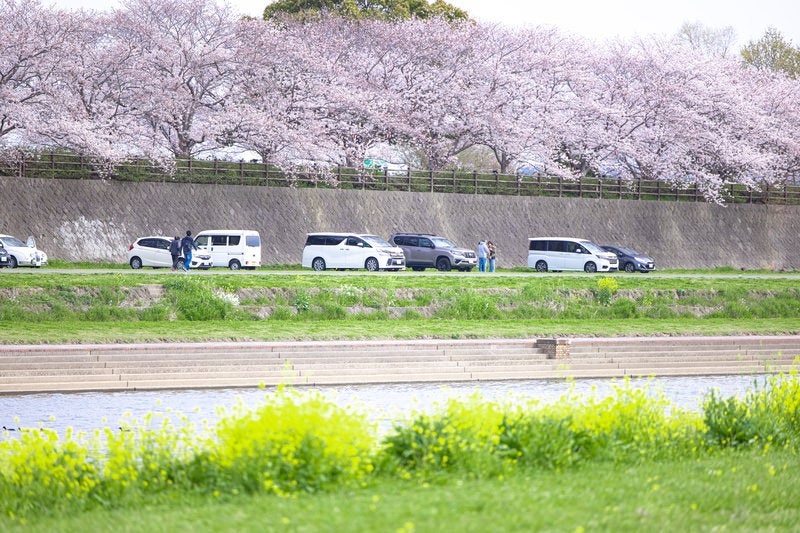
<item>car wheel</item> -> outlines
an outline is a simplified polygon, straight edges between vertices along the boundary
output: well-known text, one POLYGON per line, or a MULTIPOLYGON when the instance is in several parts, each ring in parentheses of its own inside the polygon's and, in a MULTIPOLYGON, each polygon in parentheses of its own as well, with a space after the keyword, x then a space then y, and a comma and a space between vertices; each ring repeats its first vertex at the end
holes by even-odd
POLYGON ((142 260, 138 257, 132 257, 130 260, 130 264, 131 268, 135 269, 139 269, 142 268, 142 260))
POLYGON ((627 262, 624 266, 624 270, 629 273, 633 273, 636 270, 634 265, 632 264, 634 263, 627 262))
POLYGON ((313 270, 318 271, 324 271, 326 268, 326 264, 324 259, 320 257, 316 257, 312 262, 312 266, 313 270))
POLYGON ((548 267, 547 263, 543 260, 538 260, 535 266, 535 269, 539 272, 546 272, 548 271, 548 267))
POLYGON ((379 270, 379 263, 377 259, 371 257, 366 260, 365 264, 365 268, 369 271, 374 272, 379 270))
POLYGON ((241 264, 237 259, 236 261, 235 259, 230 261, 229 265, 229 269, 233 271, 237 271, 241 268, 241 264))
POLYGON ((9 268, 17 268, 18 264, 18 263, 15 257, 12 255, 13 256, 9 256, 8 267, 9 268))
POLYGON ((417 272, 426 270, 425 269, 425 267, 415 266, 413 266, 412 269, 413 271, 417 271, 417 272))
POLYGON ((588 273, 593 273, 597 271, 597 267, 595 263, 590 261, 591 262, 587 262, 584 266, 584 271, 588 273))
POLYGON ((451 270, 451 266, 450 261, 446 258, 442 257, 437 260, 436 264, 436 268, 440 271, 446 272, 451 270))

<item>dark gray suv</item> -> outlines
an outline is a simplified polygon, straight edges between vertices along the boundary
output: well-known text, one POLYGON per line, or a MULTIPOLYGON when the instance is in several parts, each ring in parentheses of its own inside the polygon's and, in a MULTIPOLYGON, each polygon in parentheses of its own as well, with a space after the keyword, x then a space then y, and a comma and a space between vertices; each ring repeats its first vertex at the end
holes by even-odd
POLYGON ((408 233, 397 233, 390 236, 390 241, 403 250, 406 260, 406 266, 416 271, 421 271, 427 268, 436 268, 441 271, 448 271, 455 269, 462 271, 469 271, 477 265, 476 251, 459 247, 449 240, 443 237, 428 234, 408 233))

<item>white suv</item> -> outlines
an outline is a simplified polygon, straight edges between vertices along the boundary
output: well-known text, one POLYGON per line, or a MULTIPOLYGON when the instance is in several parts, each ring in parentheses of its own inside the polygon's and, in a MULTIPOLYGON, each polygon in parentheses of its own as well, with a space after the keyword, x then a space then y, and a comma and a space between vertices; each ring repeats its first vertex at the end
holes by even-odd
POLYGON ((20 240, 10 235, 0 235, 0 244, 6 251, 9 255, 8 262, 8 268, 15 268, 18 266, 28 266, 39 267, 47 265, 48 259, 46 253, 36 248, 35 240, 32 236, 27 238, 27 243, 24 243, 20 240))
POLYGON ((387 270, 392 270, 396 271, 405 269, 405 257, 402 250, 398 247, 394 246, 378 236, 362 234, 325 232, 308 234, 302 257, 302 266, 320 271, 330 268, 345 269, 359 269, 364 268, 370 271, 387 270))

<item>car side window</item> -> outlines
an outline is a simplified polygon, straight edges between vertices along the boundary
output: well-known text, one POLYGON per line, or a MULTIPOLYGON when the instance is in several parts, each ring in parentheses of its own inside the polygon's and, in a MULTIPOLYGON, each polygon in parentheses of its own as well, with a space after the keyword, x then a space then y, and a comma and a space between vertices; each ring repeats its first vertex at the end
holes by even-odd
POLYGON ((368 247, 370 246, 361 239, 356 237, 349 237, 346 244, 349 246, 368 247))
POLYGON ((208 245, 209 236, 207 235, 200 235, 202 236, 198 236, 195 240, 195 244, 200 247, 204 247, 208 245))
POLYGON ((417 237, 410 237, 410 236, 405 238, 406 244, 407 245, 412 247, 416 247, 419 246, 419 238, 417 237))
POLYGON ((420 238, 419 241, 419 246, 421 247, 430 248, 434 248, 434 246, 431 240, 426 238, 420 238))
POLYGON ((153 239, 141 239, 138 244, 142 247, 155 248, 156 246, 153 239))
POLYGON ((230 235, 228 238, 228 242, 229 246, 237 246, 239 245, 241 236, 237 235, 230 235))
POLYGON ((227 244, 227 236, 223 235, 212 235, 211 238, 211 242, 212 246, 226 246, 227 244))
POLYGON ((170 242, 166 240, 162 239, 156 239, 154 244, 156 248, 167 250, 169 249, 170 242))

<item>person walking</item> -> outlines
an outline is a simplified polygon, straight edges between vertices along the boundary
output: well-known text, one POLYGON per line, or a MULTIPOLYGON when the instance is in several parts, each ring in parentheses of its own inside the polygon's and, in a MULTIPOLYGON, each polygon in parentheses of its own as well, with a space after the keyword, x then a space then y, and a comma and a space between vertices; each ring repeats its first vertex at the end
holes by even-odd
POLYGON ((192 257, 192 251, 199 249, 195 243, 193 238, 191 237, 192 233, 190 230, 186 230, 186 235, 181 241, 181 250, 185 259, 184 261, 183 270, 187 273, 190 269, 192 257))
POLYGON ((478 247, 478 268, 479 272, 485 272, 487 263, 488 252, 488 248, 485 241, 480 241, 478 247))
POLYGON ((491 241, 487 241, 488 257, 488 272, 495 272, 496 258, 496 250, 495 246, 491 241))
POLYGON ((181 251, 181 240, 179 236, 175 236, 173 240, 169 245, 169 249, 172 259, 172 271, 177 271, 179 263, 181 251))

